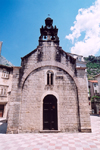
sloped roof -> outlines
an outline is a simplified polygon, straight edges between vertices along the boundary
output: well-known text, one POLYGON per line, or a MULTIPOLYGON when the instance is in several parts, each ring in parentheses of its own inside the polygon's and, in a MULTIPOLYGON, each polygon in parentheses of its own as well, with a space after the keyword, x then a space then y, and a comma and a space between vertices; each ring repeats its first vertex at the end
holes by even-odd
MULTIPOLYGON (((43 48, 41 46, 37 46, 37 48, 32 51, 24 56, 20 58, 23 59, 30 56, 31 54, 37 51, 37 50, 43 48)), ((76 58, 75 58, 68 53, 63 50, 62 47, 58 46, 56 48, 64 53, 69 56, 74 60, 76 60, 76 58)))
POLYGON ((95 83, 99 83, 98 82, 97 80, 89 80, 89 82, 95 83))
POLYGON ((5 58, 2 56, 0 56, 0 65, 11 67, 13 66, 11 62, 10 62, 5 58))

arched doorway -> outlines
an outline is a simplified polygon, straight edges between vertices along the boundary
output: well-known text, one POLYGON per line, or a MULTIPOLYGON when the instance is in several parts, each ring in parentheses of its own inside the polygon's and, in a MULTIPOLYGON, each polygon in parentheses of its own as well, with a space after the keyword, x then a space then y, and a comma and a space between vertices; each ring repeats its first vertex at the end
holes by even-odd
POLYGON ((45 96, 45 97, 43 101, 43 130, 58 130, 57 115, 57 100, 55 96, 53 95, 49 95, 45 96))

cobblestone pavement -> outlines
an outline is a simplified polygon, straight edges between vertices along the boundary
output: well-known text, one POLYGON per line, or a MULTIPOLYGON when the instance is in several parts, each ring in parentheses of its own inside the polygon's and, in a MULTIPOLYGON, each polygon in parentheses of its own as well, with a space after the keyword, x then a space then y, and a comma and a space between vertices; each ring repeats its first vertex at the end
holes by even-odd
POLYGON ((0 150, 100 150, 100 117, 96 116, 91 116, 92 132, 93 133, 47 133, 43 134, 45 133, 20 134, 0 134, 0 150))

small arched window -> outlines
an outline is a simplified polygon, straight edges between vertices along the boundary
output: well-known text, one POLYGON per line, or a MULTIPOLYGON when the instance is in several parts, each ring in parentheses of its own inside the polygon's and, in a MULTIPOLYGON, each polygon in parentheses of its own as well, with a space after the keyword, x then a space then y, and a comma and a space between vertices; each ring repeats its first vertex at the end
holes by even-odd
POLYGON ((47 85, 53 85, 53 79, 54 75, 53 71, 48 71, 47 74, 47 85))

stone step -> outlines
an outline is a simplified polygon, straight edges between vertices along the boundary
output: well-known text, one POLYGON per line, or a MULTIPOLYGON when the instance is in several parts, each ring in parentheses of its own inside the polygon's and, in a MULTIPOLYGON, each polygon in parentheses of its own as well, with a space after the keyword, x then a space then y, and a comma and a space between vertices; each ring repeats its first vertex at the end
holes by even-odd
POLYGON ((61 131, 57 130, 41 130, 40 133, 59 133, 61 131))

